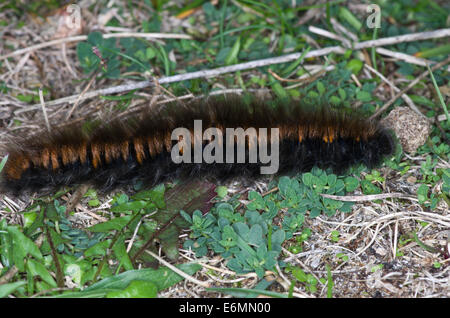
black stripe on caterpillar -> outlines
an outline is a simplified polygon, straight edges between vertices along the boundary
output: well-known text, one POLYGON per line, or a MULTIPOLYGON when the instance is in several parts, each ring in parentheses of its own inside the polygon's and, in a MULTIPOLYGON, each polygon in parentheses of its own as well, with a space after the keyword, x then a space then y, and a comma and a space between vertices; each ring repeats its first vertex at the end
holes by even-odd
MULTIPOLYGON (((379 165, 384 157, 392 154, 394 147, 393 137, 379 122, 369 120, 358 114, 332 110, 328 105, 311 105, 296 101, 269 101, 253 98, 247 99, 237 96, 227 97, 211 97, 184 104, 176 102, 148 112, 138 118, 130 118, 101 125, 87 132, 82 130, 80 126, 71 126, 48 133, 42 133, 29 139, 10 144, 7 148, 9 158, 3 170, 2 191, 17 193, 26 189, 39 190, 90 182, 103 191, 108 191, 115 187, 142 179, 147 186, 178 178, 211 177, 225 179, 235 176, 258 177, 264 164, 258 154, 256 162, 249 162, 249 154, 253 148, 260 147, 260 135, 256 136, 258 143, 245 139, 245 163, 237 162, 237 145, 229 148, 228 152, 233 151, 234 162, 194 162, 193 151, 191 163, 175 163, 172 155, 173 145, 180 144, 180 140, 171 140, 173 130, 182 127, 191 133, 191 147, 195 147, 194 124, 197 119, 201 121, 202 129, 215 128, 223 132, 221 140, 214 140, 225 147, 222 155, 226 158, 229 141, 237 141, 227 135, 227 128, 255 129, 258 135, 261 128, 266 128, 269 133, 266 139, 270 141, 272 128, 278 129, 279 144, 278 155, 279 173, 309 171, 312 167, 331 168, 339 174, 355 164, 363 163, 370 168, 379 165)), ((201 146, 203 152, 210 142, 203 140, 201 146)), ((179 156, 189 149, 178 146, 179 156)))

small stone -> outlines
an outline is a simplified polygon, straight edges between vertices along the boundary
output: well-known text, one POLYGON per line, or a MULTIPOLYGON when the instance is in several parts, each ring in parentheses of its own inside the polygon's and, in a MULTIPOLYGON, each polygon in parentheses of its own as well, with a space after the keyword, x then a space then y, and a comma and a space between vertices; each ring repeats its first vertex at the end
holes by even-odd
POLYGON ((409 107, 398 107, 393 110, 390 113, 383 121, 384 125, 394 131, 404 151, 413 154, 417 151, 417 148, 423 145, 428 138, 431 132, 431 126, 430 122, 410 109, 409 107))
POLYGON ((408 183, 415 184, 417 180, 418 179, 414 176, 409 176, 406 180, 408 183))

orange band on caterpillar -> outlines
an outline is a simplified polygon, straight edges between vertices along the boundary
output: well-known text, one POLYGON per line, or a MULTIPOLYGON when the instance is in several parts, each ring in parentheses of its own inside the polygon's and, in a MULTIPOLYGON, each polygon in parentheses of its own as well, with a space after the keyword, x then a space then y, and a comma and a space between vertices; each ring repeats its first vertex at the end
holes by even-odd
MULTIPOLYGON (((201 120, 204 129, 215 127, 224 132, 221 140, 217 141, 219 145, 226 145, 226 128, 256 128, 268 128, 268 136, 257 136, 256 142, 245 139, 246 148, 260 147, 260 142, 270 140, 270 128, 279 128, 280 147, 279 151, 280 173, 288 171, 306 171, 316 166, 340 172, 355 164, 362 163, 370 167, 380 164, 382 158, 391 154, 394 146, 392 136, 378 122, 370 121, 359 115, 335 111, 324 105, 306 105, 301 102, 264 101, 253 99, 248 102, 239 97, 231 96, 224 98, 211 98, 195 101, 187 105, 174 103, 149 112, 138 118, 104 124, 85 134, 78 125, 38 136, 8 147, 9 158, 3 170, 2 190, 17 192, 26 189, 52 188, 91 181, 101 189, 108 190, 116 186, 142 180, 149 185, 176 178, 184 178, 213 176, 221 179, 236 175, 254 177, 258 175, 261 162, 253 163, 207 163, 177 164, 172 161, 171 148, 182 139, 172 140, 171 133, 175 128, 184 127, 190 132, 190 142, 192 149, 195 142, 194 131, 194 120, 201 120)), ((185 144, 178 151, 182 155, 188 150, 185 144)), ((205 147, 214 138, 210 138, 201 145, 205 147)))

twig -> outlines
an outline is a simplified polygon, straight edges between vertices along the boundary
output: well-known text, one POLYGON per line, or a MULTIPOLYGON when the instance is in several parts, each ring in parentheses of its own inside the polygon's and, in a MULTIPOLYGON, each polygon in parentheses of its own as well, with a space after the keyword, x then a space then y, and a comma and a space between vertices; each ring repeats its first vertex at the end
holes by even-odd
MULTIPOLYGON (((195 262, 203 267, 207 268, 220 273, 222 274, 243 277, 243 279, 252 278, 257 278, 257 273, 253 272, 242 274, 237 273, 228 269, 219 268, 208 264, 201 260, 196 261, 192 258, 184 254, 179 254, 183 257, 191 262, 195 262)), ((270 276, 274 276, 275 274, 274 272, 266 270, 264 274, 265 277, 270 276)), ((187 251, 185 250, 180 250, 185 252, 187 251)))
POLYGON ((45 224, 45 233, 47 240, 49 244, 51 253, 56 270, 56 274, 57 286, 60 288, 64 288, 64 274, 62 270, 60 261, 59 261, 55 246, 53 240, 49 231, 49 226, 45 224))
POLYGON ((133 233, 132 237, 131 237, 126 249, 126 253, 129 253, 133 245, 137 235, 138 231, 139 230, 142 223, 143 218, 141 218, 136 226, 136 227, 133 233))
POLYGON ((107 262, 110 255, 109 255, 120 236, 121 235, 122 235, 125 228, 128 228, 129 225, 132 224, 139 215, 140 214, 135 214, 128 222, 126 225, 119 230, 117 230, 112 239, 107 249, 106 253, 99 264, 96 272, 94 276, 94 282, 96 282, 99 278, 103 267, 107 262))
MULTIPOLYGON (((305 264, 297 257, 295 257, 295 254, 291 253, 290 251, 283 247, 282 246, 282 251, 289 256, 294 256, 294 258, 293 259, 305 270, 306 270, 311 273, 314 277, 320 284, 325 285, 324 283, 320 282, 319 276, 318 278, 313 271, 309 266, 305 264)), ((277 265, 278 267, 278 264, 277 265)))
POLYGON ((417 199, 413 197, 400 193, 386 193, 382 194, 367 195, 351 196, 340 196, 325 194, 320 194, 322 197, 341 201, 352 202, 370 201, 389 198, 401 198, 416 201, 417 199))
POLYGON ((325 11, 320 8, 311 8, 302 16, 294 26, 297 27, 301 25, 303 25, 309 22, 310 20, 314 19, 318 20, 317 19, 323 16, 324 12, 325 11))
POLYGON ((440 114, 442 115, 437 116, 437 120, 439 121, 443 121, 447 120, 447 119, 445 114, 440 114))
MULTIPOLYGON (((376 51, 379 54, 395 58, 401 60, 403 60, 411 64, 421 65, 422 66, 427 66, 428 64, 432 64, 435 62, 426 59, 420 58, 407 54, 399 52, 392 51, 384 48, 377 48, 376 51)), ((450 67, 448 67, 447 70, 450 71, 450 67)))
POLYGON ((274 192, 276 192, 280 189, 277 187, 275 187, 270 190, 262 194, 262 197, 266 197, 265 196, 274 192))
MULTIPOLYGON (((202 265, 201 266, 224 274, 242 277, 245 279, 249 278, 253 278, 258 277, 256 273, 253 272, 244 274, 239 274, 233 271, 228 270, 219 268, 205 263, 200 261, 196 263, 200 265, 202 265)), ((274 273, 274 272, 265 270, 264 276, 276 275, 274 273)))
POLYGON ((349 40, 341 36, 323 29, 315 27, 316 26, 309 26, 308 30, 313 33, 329 38, 342 42, 342 45, 343 43, 344 47, 349 48, 351 47, 351 44, 349 40))
POLYGON ((85 183, 76 188, 72 195, 69 199, 66 205, 66 209, 65 216, 69 217, 70 212, 74 210, 76 205, 80 202, 83 196, 88 190, 90 186, 89 184, 85 183))
MULTIPOLYGON (((387 43, 393 44, 398 42, 404 42, 425 39, 429 36, 437 35, 435 33, 429 34, 429 32, 423 32, 419 33, 408 34, 404 36, 396 37, 385 38, 357 43, 355 44, 355 49, 370 47, 374 47, 382 45, 388 45, 384 43, 387 43)), ((428 66, 426 65, 431 64, 434 62, 425 59, 416 57, 408 54, 392 51, 381 47, 376 49, 377 53, 388 56, 403 60, 409 63, 424 66, 428 66)), ((309 31, 316 34, 342 42, 344 47, 348 48, 352 46, 347 39, 342 36, 336 34, 313 26, 309 26, 309 31)), ((446 35, 448 29, 441 30, 437 30, 439 37, 444 36, 448 36, 450 34, 446 35)), ((352 37, 355 42, 357 42, 357 38, 356 40, 352 37)), ((350 34, 349 32, 344 34, 350 34)), ((450 67, 448 69, 450 72, 450 67)))
POLYGON ((303 79, 298 79, 300 78, 295 79, 283 78, 269 68, 268 71, 275 79, 281 82, 285 82, 296 83, 303 81, 303 79))
MULTIPOLYGON (((280 268, 278 262, 277 262, 275 266, 278 273, 279 279, 277 279, 277 282, 281 284, 285 290, 289 290, 291 283, 292 282, 283 275, 283 271, 280 268)), ((298 292, 296 293, 292 293, 293 296, 296 295, 296 297, 303 298, 313 298, 314 296, 309 295, 300 291, 299 289, 294 287, 294 289, 298 292)), ((314 275, 315 276, 317 277, 318 276, 314 275)), ((319 281, 318 277, 317 279, 319 281)))
MULTIPOLYGON (((298 59, 302 56, 302 52, 299 52, 276 57, 257 60, 209 70, 205 70, 182 74, 167 77, 163 77, 158 80, 159 84, 166 84, 200 78, 204 78, 215 77, 222 74, 257 68, 275 64, 279 64, 294 61, 298 59)), ((360 49, 375 46, 387 45, 402 42, 420 40, 450 36, 450 29, 442 29, 434 31, 410 34, 406 35, 362 42, 356 44, 354 49, 360 49)), ((144 81, 134 83, 121 85, 98 90, 89 92, 84 95, 82 99, 92 98, 101 95, 108 95, 126 92, 131 90, 147 88, 155 85, 153 81, 144 81)), ((309 58, 327 55, 331 53, 344 54, 347 50, 340 46, 333 46, 311 51, 305 54, 303 58, 309 58)), ((47 106, 51 106, 66 103, 72 103, 77 99, 78 95, 74 95, 47 102, 47 106)), ((33 105, 23 109, 17 110, 15 114, 37 109, 38 105, 33 105)))
MULTIPOLYGON (((399 92, 401 90, 397 87, 390 81, 380 73, 369 65, 366 64, 363 66, 375 74, 392 88, 395 92, 399 92)), ((420 111, 408 95, 404 94, 401 96, 411 109, 420 115, 420 116, 425 117, 420 111)))
POLYGON ((398 233, 398 229, 399 223, 398 225, 398 220, 396 220, 394 228, 394 233, 393 248, 393 252, 392 250, 393 255, 393 259, 395 259, 397 254, 397 249, 398 233))
POLYGON ((70 118, 73 112, 77 106, 79 104, 80 100, 90 87, 91 87, 97 76, 98 72, 95 72, 89 82, 78 97, 72 107, 68 113, 66 117, 66 121, 70 118))
POLYGON ((146 250, 146 252, 156 259, 162 264, 167 267, 174 272, 186 279, 197 285, 201 286, 205 288, 209 288, 210 284, 209 283, 200 281, 182 271, 169 263, 154 253, 150 251, 146 250))
POLYGON ((355 42, 358 42, 359 40, 359 39, 356 34, 355 34, 346 28, 341 24, 334 18, 331 18, 330 21, 333 27, 338 34, 339 32, 342 36, 346 36, 348 37, 355 42))
MULTIPOLYGON (((400 43, 407 42, 437 38, 447 37, 450 36, 450 27, 445 29, 440 29, 432 31, 413 33, 397 36, 382 38, 374 40, 365 41, 354 44, 353 49, 357 50, 366 48, 384 46, 400 43)), ((330 32, 323 30, 319 29, 320 33, 317 32, 319 28, 311 27, 309 28, 312 33, 311 28, 316 31, 316 33, 323 35, 327 34, 330 38, 330 32)))
POLYGON ((44 118, 48 132, 51 132, 51 129, 48 118, 45 106, 45 102, 44 101, 42 88, 39 88, 39 95, 40 103, 44 117, 44 118))
POLYGON ((178 218, 179 214, 176 214, 170 218, 166 224, 165 224, 151 235, 151 237, 147 240, 145 244, 140 247, 140 248, 131 259, 132 263, 135 264, 140 255, 151 245, 156 237, 157 237, 164 231, 178 218))
MULTIPOLYGON (((295 79, 283 78, 274 72, 269 68, 268 71, 274 78, 281 82, 299 83, 303 83, 305 84, 315 80, 316 79, 320 76, 328 71, 332 70, 336 67, 332 66, 334 65, 330 65, 324 68, 319 68, 314 71, 313 71, 308 74, 304 74, 298 78, 295 79)), ((291 89, 292 86, 288 87, 290 88, 286 87, 286 89, 291 89)), ((299 85, 295 85, 295 87, 297 86, 299 85)))
MULTIPOLYGON (((424 78, 429 75, 429 71, 427 70, 421 74, 405 88, 399 92, 390 100, 386 103, 372 115, 369 119, 373 119, 380 115, 380 114, 390 106, 400 97, 422 80, 424 78)), ((449 63, 450 61, 450 57, 448 57, 448 58, 435 65, 431 68, 431 72, 449 63)))
POLYGON ((383 46, 406 42, 431 39, 435 38, 450 37, 450 28, 445 29, 440 29, 432 31, 415 33, 378 39, 376 40, 371 40, 362 42, 355 44, 354 49, 356 50, 365 48, 383 46))
MULTIPOLYGON (((282 56, 264 59, 228 66, 218 68, 209 70, 205 70, 182 74, 166 77, 158 78, 158 84, 165 84, 200 78, 204 78, 215 77, 222 74, 271 65, 284 63, 296 60, 302 56, 302 52, 300 52, 282 56)), ((108 95, 126 92, 132 90, 141 89, 154 86, 155 85, 154 81, 141 81, 102 89, 85 93, 83 97, 80 100, 92 98, 101 95, 108 95)), ((316 57, 330 54, 331 53, 344 53, 346 50, 338 46, 333 46, 322 49, 311 51, 304 55, 304 58, 316 57)), ((51 106, 67 103, 72 103, 77 99, 79 95, 73 95, 47 102, 46 105, 51 106)), ((40 106, 36 104, 25 108, 17 110, 16 114, 35 110, 40 106)))
POLYGON ((78 76, 74 70, 73 69, 67 58, 66 45, 64 42, 61 46, 61 53, 63 60, 65 63, 67 68, 74 78, 78 78, 78 76))
MULTIPOLYGON (((120 33, 113 33, 103 34, 103 38, 116 38, 131 37, 153 39, 193 39, 190 35, 183 34, 161 33, 148 33, 126 32, 120 33)), ((47 47, 52 46, 59 44, 71 42, 75 42, 87 40, 88 36, 86 35, 81 35, 77 36, 69 37, 53 40, 48 42, 42 43, 37 44, 26 48, 20 49, 5 55, 0 56, 0 60, 19 55, 47 47)))

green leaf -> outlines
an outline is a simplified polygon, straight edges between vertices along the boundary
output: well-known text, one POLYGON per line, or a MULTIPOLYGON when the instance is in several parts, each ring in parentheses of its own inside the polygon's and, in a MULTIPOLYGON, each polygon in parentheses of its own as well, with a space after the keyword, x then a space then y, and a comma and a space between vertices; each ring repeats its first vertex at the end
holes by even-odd
POLYGON ((284 87, 270 75, 269 78, 273 81, 272 88, 278 98, 283 99, 288 97, 289 96, 287 92, 284 87))
POLYGON ((239 52, 240 48, 240 37, 238 37, 230 51, 228 53, 225 59, 225 65, 229 65, 233 64, 237 62, 237 56, 239 52))
POLYGON ((361 101, 364 102, 370 102, 372 100, 372 96, 369 92, 363 91, 358 91, 356 94, 356 98, 361 101))
POLYGON ((315 99, 319 97, 318 93, 312 90, 308 92, 307 96, 312 99, 315 99))
POLYGON ((138 200, 140 201, 132 201, 113 206, 110 209, 111 212, 127 212, 129 211, 137 213, 138 212, 149 205, 149 201, 138 200))
POLYGON ((316 85, 317 89, 319 93, 319 95, 323 95, 324 94, 326 90, 324 84, 320 81, 318 81, 316 85))
POLYGON ((423 58, 427 58, 441 55, 446 56, 450 55, 450 44, 446 44, 444 45, 443 45, 435 47, 419 52, 415 53, 414 55, 417 57, 423 58))
POLYGON ((91 207, 96 207, 100 205, 100 200, 98 199, 93 199, 88 201, 88 205, 91 207))
POLYGON ((106 241, 101 241, 98 243, 85 250, 84 253, 85 257, 87 257, 95 255, 106 255, 106 250, 108 249, 110 242, 110 240, 104 240, 106 241))
POLYGON ((286 235, 284 230, 280 229, 279 229, 273 233, 271 237, 272 243, 272 250, 280 252, 281 250, 281 246, 285 239, 286 235))
POLYGON ((251 248, 249 244, 238 235, 236 235, 236 241, 237 245, 245 254, 256 258, 256 254, 255 250, 251 248))
POLYGON ((161 184, 150 190, 147 190, 141 191, 132 196, 133 201, 134 200, 148 200, 152 202, 159 208, 165 208, 164 196, 165 192, 165 188, 164 184, 161 184))
POLYGON ((9 295, 15 291, 17 289, 24 285, 26 285, 26 282, 24 281, 19 281, 17 282, 5 284, 0 285, 0 298, 3 298, 9 295))
POLYGON ((222 199, 223 198, 227 195, 228 189, 226 186, 218 186, 216 189, 217 196, 222 199))
POLYGON ((334 105, 339 105, 337 104, 341 103, 341 99, 338 97, 333 95, 333 96, 330 97, 330 103, 334 105))
POLYGON ((307 281, 307 276, 303 270, 297 267, 296 267, 292 269, 292 273, 293 275, 298 281, 303 283, 307 281))
POLYGON ((155 49, 151 47, 149 47, 146 49, 146 53, 145 55, 147 60, 149 60, 153 58, 157 55, 157 53, 155 49))
POLYGON ((248 199, 253 202, 250 202, 247 206, 247 208, 251 210, 260 210, 265 208, 265 202, 261 194, 255 191, 250 191, 248 197, 248 199))
POLYGON ((363 67, 363 63, 361 60, 357 59, 353 59, 349 61, 346 66, 346 69, 350 70, 353 74, 358 74, 362 68, 363 67))
POLYGON ((423 204, 428 198, 428 193, 429 189, 427 185, 423 184, 421 184, 417 190, 418 199, 420 204, 423 204))
MULTIPOLYGON (((57 246, 61 244, 66 243, 70 241, 71 240, 67 238, 63 238, 60 233, 57 233, 53 228, 49 227, 48 230, 49 232, 54 245, 55 246, 57 246)), ((61 226, 63 225, 62 223, 61 226)))
POLYGON ((18 94, 17 97, 18 100, 26 103, 30 103, 33 99, 33 95, 29 94, 31 95, 18 94))
POLYGON ((172 226, 167 228, 167 230, 163 231, 158 237, 161 243, 161 247, 167 257, 172 261, 176 261, 178 258, 178 240, 179 230, 176 226, 172 226))
MULTIPOLYGON (((158 269, 149 269, 151 268, 127 271, 118 275, 106 278, 86 288, 84 291, 88 292, 105 289, 125 289, 131 282, 136 280, 150 282, 154 283, 158 287, 158 292, 166 289, 182 281, 184 278, 180 276, 166 267, 161 267, 158 269)), ((184 264, 176 265, 177 268, 189 275, 192 275, 202 268, 198 263, 186 263, 184 264)))
POLYGON ((34 206, 30 207, 29 211, 33 210, 38 211, 39 211, 39 215, 30 227, 24 229, 24 234, 28 236, 33 234, 39 228, 43 227, 44 225, 44 219, 46 212, 46 206, 44 205, 40 205, 36 204, 36 206, 34 206))
POLYGON ((258 224, 254 224, 250 229, 248 241, 248 243, 257 246, 259 246, 264 243, 263 240, 263 232, 262 227, 258 224))
POLYGON ((312 49, 310 48, 312 47, 308 46, 302 52, 301 56, 295 61, 290 64, 287 68, 282 71, 282 75, 285 76, 289 74, 297 68, 304 59, 305 55, 312 49))
POLYGON ((286 196, 288 192, 288 188, 289 190, 291 185, 291 180, 289 177, 285 176, 284 176, 279 179, 278 186, 280 193, 284 196, 286 196))
POLYGON ((302 176, 302 180, 303 182, 306 186, 310 186, 313 185, 313 179, 314 177, 311 172, 310 174, 308 171, 308 173, 304 173, 302 176))
MULTIPOLYGON (((241 222, 238 222, 233 225, 233 229, 235 230, 236 234, 240 235, 244 240, 249 240, 250 230, 249 226, 245 223, 241 222)), ((228 227, 227 232, 229 229, 232 234, 234 238, 234 233, 235 232, 231 231, 231 228, 229 228, 228 227)))
POLYGON ((321 211, 321 209, 315 207, 311 209, 310 212, 310 217, 313 218, 314 218, 320 215, 321 211))
POLYGON ((424 249, 432 253, 440 253, 441 251, 437 248, 430 246, 422 242, 418 237, 416 232, 413 232, 414 239, 419 246, 424 249))
POLYGON ((49 284, 50 286, 56 288, 57 286, 56 282, 45 267, 45 266, 38 262, 32 259, 28 259, 27 262, 27 268, 32 276, 39 276, 43 279, 42 280, 49 284))
POLYGON ((8 233, 12 236, 13 248, 13 255, 14 263, 22 272, 24 269, 24 260, 27 254, 31 254, 33 256, 37 259, 41 260, 43 257, 39 249, 32 240, 25 236, 17 227, 13 226, 8 226, 7 229, 8 233))
POLYGON ((192 224, 193 222, 192 217, 187 213, 185 211, 181 210, 180 213, 182 216, 187 222, 192 224))
POLYGON ((358 188, 359 186, 359 181, 357 178, 348 176, 344 179, 345 187, 347 192, 352 192, 358 188))
POLYGON ((379 194, 383 191, 382 190, 367 180, 362 180, 361 183, 361 187, 363 191, 364 194, 379 194))
POLYGON ((13 264, 13 243, 11 235, 6 231, 7 227, 6 217, 4 219, 0 221, 0 261, 3 266, 7 268, 9 268, 14 265, 13 264))
POLYGON ((35 211, 29 211, 31 212, 27 212, 23 213, 24 221, 24 228, 29 228, 35 221, 37 217, 37 212, 35 211))
POLYGON ((0 163, 0 172, 2 171, 8 159, 9 155, 6 155, 2 160, 0 163))
POLYGON ((117 217, 105 222, 96 224, 88 228, 89 231, 94 232, 108 232, 112 230, 122 230, 128 223, 132 219, 133 215, 128 215, 121 217, 117 217))
POLYGON ((112 291, 107 293, 106 297, 109 298, 156 298, 157 296, 158 290, 157 286, 153 283, 148 281, 143 281, 137 280, 131 282, 125 289, 117 291, 112 291))
MULTIPOLYGON (((189 225, 186 221, 186 217, 180 218, 180 209, 190 215, 196 210, 200 210, 205 212, 209 210, 212 205, 211 200, 216 196, 215 185, 206 181, 196 180, 190 180, 178 184, 166 192, 165 197, 166 201, 165 208, 158 211, 154 216, 154 220, 158 222, 159 232, 157 236, 162 243, 162 250, 174 260, 178 257, 178 234, 181 228, 185 228, 189 225)), ((152 232, 147 238, 146 246, 151 246, 149 240, 154 240, 152 232)), ((133 259, 142 255, 142 248, 133 254, 133 259)), ((193 223, 196 224, 195 218, 193 217, 193 223)))
POLYGON ((57 201, 54 202, 58 202, 56 206, 52 202, 45 205, 45 215, 46 219, 48 219, 54 222, 60 221, 60 216, 58 213, 57 205, 59 208, 59 202, 57 201))
POLYGON ((327 182, 330 187, 332 187, 336 184, 337 178, 337 176, 333 174, 329 174, 327 178, 327 182))
POLYGON ((340 97, 342 101, 346 100, 347 96, 347 95, 344 89, 340 88, 339 87, 338 92, 340 97))
POLYGON ((348 23, 355 29, 358 31, 361 29, 362 25, 362 23, 352 13, 345 7, 341 7, 343 6, 339 7, 339 11, 338 14, 340 19, 347 22, 348 23))
POLYGON ((441 105, 443 109, 447 119, 447 123, 450 123, 450 116, 445 102, 441 92, 438 86, 432 71, 430 67, 427 63, 427 67, 429 72, 435 89, 439 99, 441 105))
POLYGON ((112 249, 114 254, 123 266, 124 266, 125 270, 130 270, 134 269, 134 268, 125 247, 125 236, 121 235, 113 246, 112 249))
POLYGON ((88 73, 95 69, 99 65, 100 61, 98 57, 92 52, 92 45, 86 42, 79 42, 77 45, 77 56, 80 63, 85 73, 88 73))
POLYGON ((73 263, 69 264, 65 264, 64 269, 64 274, 70 277, 76 284, 80 285, 82 276, 83 273, 81 268, 80 265, 73 263))
POLYGON ((103 44, 103 36, 101 32, 95 31, 96 32, 91 32, 88 36, 87 41, 91 44, 95 46, 98 46, 103 44))

